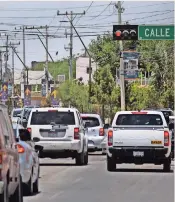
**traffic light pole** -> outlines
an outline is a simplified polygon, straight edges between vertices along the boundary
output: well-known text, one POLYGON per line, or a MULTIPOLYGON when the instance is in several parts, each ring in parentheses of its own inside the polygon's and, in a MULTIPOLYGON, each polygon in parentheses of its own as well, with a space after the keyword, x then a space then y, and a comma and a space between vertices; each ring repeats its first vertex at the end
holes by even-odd
MULTIPOLYGON (((121 51, 120 58, 120 84, 121 100, 121 110, 124 111, 125 109, 125 87, 124 74, 124 70, 123 55, 123 44, 121 40, 119 41, 120 47, 120 53, 121 51)), ((119 0, 117 4, 118 12, 118 24, 121 25, 122 23, 121 15, 122 11, 121 3, 119 0)))

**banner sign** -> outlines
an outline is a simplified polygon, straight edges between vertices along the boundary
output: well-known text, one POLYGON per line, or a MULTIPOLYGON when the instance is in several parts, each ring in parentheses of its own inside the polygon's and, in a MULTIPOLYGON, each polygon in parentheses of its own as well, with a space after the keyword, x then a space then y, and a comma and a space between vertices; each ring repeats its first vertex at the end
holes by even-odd
POLYGON ((12 84, 10 83, 8 83, 8 96, 11 97, 12 95, 12 84))
POLYGON ((2 84, 2 89, 1 96, 1 100, 4 102, 8 100, 8 82, 6 82, 2 84))
POLYGON ((24 85, 24 106, 30 106, 31 104, 31 85, 24 85))
POLYGON ((58 105, 59 103, 59 101, 57 99, 57 92, 55 88, 53 87, 51 87, 51 104, 54 105, 58 105))
POLYGON ((124 51, 123 54, 124 70, 125 81, 126 80, 131 79, 136 80, 134 79, 138 79, 139 74, 138 73, 138 64, 139 54, 138 52, 130 51, 124 51))

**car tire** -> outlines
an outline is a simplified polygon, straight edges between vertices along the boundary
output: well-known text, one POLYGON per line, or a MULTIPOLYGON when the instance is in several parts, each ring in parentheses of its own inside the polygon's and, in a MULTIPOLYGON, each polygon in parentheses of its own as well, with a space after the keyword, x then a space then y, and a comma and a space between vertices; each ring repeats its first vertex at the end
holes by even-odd
POLYGON ((163 171, 166 172, 170 172, 171 170, 171 157, 167 158, 164 162, 163 167, 163 171))
POLYGON ((111 157, 107 156, 107 169, 110 173, 111 172, 116 170, 116 164, 111 157))
POLYGON ((3 194, 0 194, 0 202, 9 202, 9 198, 8 189, 8 184, 6 179, 5 182, 4 190, 3 194))
POLYGON ((38 176, 36 180, 33 184, 33 191, 34 193, 38 193, 39 191, 39 177, 40 169, 38 169, 38 176))
POLYGON ((84 147, 81 153, 77 153, 75 160, 76 160, 76 165, 84 165, 85 162, 84 161, 85 157, 84 159, 85 156, 84 151, 84 147))
POLYGON ((88 165, 88 151, 87 151, 84 156, 84 165, 88 165))
POLYGON ((24 185, 24 194, 28 196, 32 195, 33 193, 33 189, 32 176, 33 175, 32 173, 30 179, 28 183, 24 185))
POLYGON ((20 179, 19 184, 13 196, 11 196, 10 201, 11 202, 23 202, 23 192, 22 183, 22 179, 20 175, 20 179))

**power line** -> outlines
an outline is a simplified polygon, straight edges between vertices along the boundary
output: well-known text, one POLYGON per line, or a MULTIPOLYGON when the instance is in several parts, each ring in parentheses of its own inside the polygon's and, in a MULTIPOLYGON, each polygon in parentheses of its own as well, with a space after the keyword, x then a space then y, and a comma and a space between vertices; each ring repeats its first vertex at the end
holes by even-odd
MULTIPOLYGON (((93 0, 87 9, 86 8, 85 15, 91 7, 93 3, 93 0)), ((82 17, 84 15, 81 15, 77 21, 74 26, 75 26, 82 17)))

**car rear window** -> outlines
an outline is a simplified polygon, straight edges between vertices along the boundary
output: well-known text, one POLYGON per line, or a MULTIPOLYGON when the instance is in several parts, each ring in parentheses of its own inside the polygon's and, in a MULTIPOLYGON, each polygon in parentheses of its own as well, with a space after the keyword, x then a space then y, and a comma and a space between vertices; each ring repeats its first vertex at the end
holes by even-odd
POLYGON ((87 127, 95 127, 100 126, 100 123, 98 118, 94 117, 85 117, 81 116, 84 123, 89 122, 89 126, 87 127))
POLYGON ((16 116, 20 115, 22 110, 15 110, 13 113, 13 117, 18 117, 16 116))
POLYGON ((120 115, 119 115, 116 121, 116 125, 163 125, 163 123, 162 119, 160 115, 150 114, 122 114, 120 115))
POLYGON ((50 111, 46 112, 33 112, 32 115, 31 121, 31 125, 49 125, 53 123, 57 124, 70 125, 75 125, 75 123, 74 112, 65 112, 53 111, 50 111))

